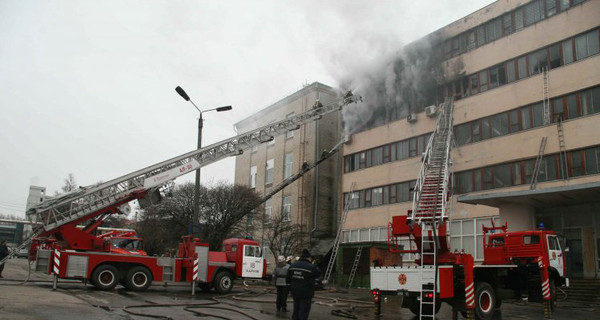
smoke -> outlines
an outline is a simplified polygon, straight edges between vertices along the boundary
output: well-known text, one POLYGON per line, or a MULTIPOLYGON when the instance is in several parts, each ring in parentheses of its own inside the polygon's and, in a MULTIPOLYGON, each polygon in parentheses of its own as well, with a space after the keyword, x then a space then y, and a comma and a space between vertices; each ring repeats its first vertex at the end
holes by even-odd
POLYGON ((429 105, 436 103, 436 89, 444 77, 437 61, 434 57, 431 44, 428 38, 402 48, 387 57, 382 57, 381 63, 372 65, 368 68, 362 68, 361 72, 348 73, 339 79, 339 86, 345 90, 352 90, 363 97, 363 102, 346 108, 343 113, 344 127, 344 134, 350 134, 405 117, 409 114, 419 112, 429 105))

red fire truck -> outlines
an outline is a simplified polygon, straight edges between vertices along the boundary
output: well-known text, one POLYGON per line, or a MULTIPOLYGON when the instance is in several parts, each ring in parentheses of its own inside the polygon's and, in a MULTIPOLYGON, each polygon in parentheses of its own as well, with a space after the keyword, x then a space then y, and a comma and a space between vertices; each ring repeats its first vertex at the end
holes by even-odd
MULTIPOLYGON (((483 227, 483 242, 484 258, 481 264, 475 264, 471 255, 463 253, 451 252, 448 243, 448 236, 445 225, 438 227, 435 238, 430 230, 426 235, 418 225, 410 225, 409 216, 394 216, 390 227, 390 251, 396 253, 421 253, 420 248, 412 250, 400 249, 394 239, 409 237, 419 244, 423 237, 438 241, 440 245, 437 250, 437 268, 432 255, 425 255, 415 260, 416 266, 380 266, 371 268, 371 287, 381 294, 403 295, 403 307, 410 309, 415 315, 437 313, 443 301, 465 314, 469 304, 474 305, 474 316, 479 319, 491 319, 496 309, 500 307, 504 299, 519 299, 527 297, 528 301, 554 301, 556 297, 556 287, 569 284, 565 275, 566 271, 565 256, 556 232, 545 230, 536 230, 509 232, 507 224, 501 226, 483 227), (432 281, 436 279, 436 292, 423 290, 423 285, 432 281), (421 310, 421 301, 435 303, 435 310, 421 310)), ((425 309, 432 309, 432 305, 425 305, 425 309)))
POLYGON ((37 271, 53 274, 59 279, 73 279, 89 281, 100 290, 111 290, 119 284, 132 291, 145 291, 154 281, 165 282, 190 282, 196 281, 201 289, 210 290, 213 286, 218 293, 228 293, 232 288, 234 278, 253 278, 258 279, 265 278, 266 262, 262 256, 261 249, 257 242, 249 239, 228 239, 223 242, 225 251, 221 252, 209 251, 209 245, 189 236, 185 236, 179 245, 176 257, 164 257, 148 256, 139 245, 141 238, 104 238, 103 246, 84 251, 69 249, 68 243, 46 239, 35 238, 32 247, 37 271), (114 240, 118 240, 118 247, 114 248, 114 240))
POLYGON ((508 232, 508 225, 483 227, 483 248, 484 258, 482 264, 475 264, 473 256, 462 252, 452 252, 449 246, 447 227, 450 193, 452 132, 453 124, 453 103, 451 97, 436 109, 439 113, 436 127, 430 138, 422 160, 422 165, 414 188, 412 209, 406 215, 393 217, 389 226, 388 241, 392 253, 417 255, 414 266, 372 266, 370 272, 372 293, 377 306, 381 307, 379 294, 395 294, 403 296, 402 306, 409 309, 421 319, 434 319, 442 301, 450 304, 455 312, 461 312, 469 319, 491 319, 495 311, 501 304, 503 299, 527 297, 531 301, 544 301, 546 316, 550 315, 552 303, 556 296, 556 286, 568 284, 565 274, 565 258, 556 234, 552 231, 540 230, 508 232), (412 248, 404 248, 397 245, 406 239, 412 248))
POLYGON ((174 179, 222 159, 241 154, 246 150, 272 140, 277 136, 299 128, 303 124, 317 120, 357 100, 349 91, 336 102, 324 105, 317 101, 312 109, 305 112, 211 145, 156 164, 103 183, 79 189, 63 195, 49 199, 28 210, 27 216, 35 226, 32 234, 18 249, 24 248, 30 244, 30 259, 36 262, 35 270, 55 275, 55 287, 58 278, 88 280, 100 289, 110 290, 120 283, 130 290, 142 291, 148 288, 152 281, 198 283, 201 289, 215 288, 219 292, 228 292, 232 287, 234 278, 264 278, 266 269, 266 263, 258 243, 248 239, 228 239, 223 242, 224 252, 209 251, 207 244, 186 235, 179 245, 176 257, 152 257, 147 255, 140 246, 141 240, 131 234, 127 235, 110 234, 105 236, 96 236, 95 232, 110 215, 127 212, 129 201, 138 200, 141 206, 155 203, 168 193, 174 179))

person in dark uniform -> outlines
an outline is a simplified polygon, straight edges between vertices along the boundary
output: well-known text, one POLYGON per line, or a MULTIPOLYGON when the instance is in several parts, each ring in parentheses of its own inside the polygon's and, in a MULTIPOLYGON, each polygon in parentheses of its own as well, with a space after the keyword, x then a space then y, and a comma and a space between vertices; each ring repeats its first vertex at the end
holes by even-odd
POLYGON ((291 265, 288 271, 287 276, 288 283, 291 283, 291 292, 294 302, 292 320, 304 320, 308 319, 311 307, 312 299, 314 296, 314 289, 315 279, 321 275, 321 270, 315 265, 311 264, 311 256, 308 250, 304 249, 299 260, 291 265))

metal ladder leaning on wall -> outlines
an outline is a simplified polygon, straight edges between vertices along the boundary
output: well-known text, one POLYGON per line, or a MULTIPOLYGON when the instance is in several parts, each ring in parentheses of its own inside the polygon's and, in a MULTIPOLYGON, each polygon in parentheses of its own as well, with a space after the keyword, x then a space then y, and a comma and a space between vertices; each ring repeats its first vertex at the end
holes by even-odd
POLYGON ((355 185, 354 181, 351 185, 350 191, 347 193, 346 198, 344 204, 344 209, 343 213, 342 218, 339 225, 336 237, 333 244, 331 256, 322 282, 326 286, 329 282, 337 256, 341 240, 341 236, 342 232, 348 213, 351 202, 352 197, 354 190, 355 185))
POLYGON ((356 274, 357 269, 360 262, 361 254, 362 254, 363 246, 361 246, 357 248, 357 250, 353 264, 348 280, 348 288, 351 288, 354 278, 356 274))

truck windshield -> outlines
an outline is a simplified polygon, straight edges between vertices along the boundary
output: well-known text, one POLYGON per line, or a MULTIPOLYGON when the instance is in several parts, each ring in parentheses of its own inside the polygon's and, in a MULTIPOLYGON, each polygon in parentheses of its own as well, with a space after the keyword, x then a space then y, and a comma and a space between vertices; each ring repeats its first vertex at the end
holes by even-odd
POLYGON ((140 240, 136 239, 122 239, 116 238, 112 240, 113 244, 113 247, 117 248, 130 249, 142 249, 142 243, 140 240))

